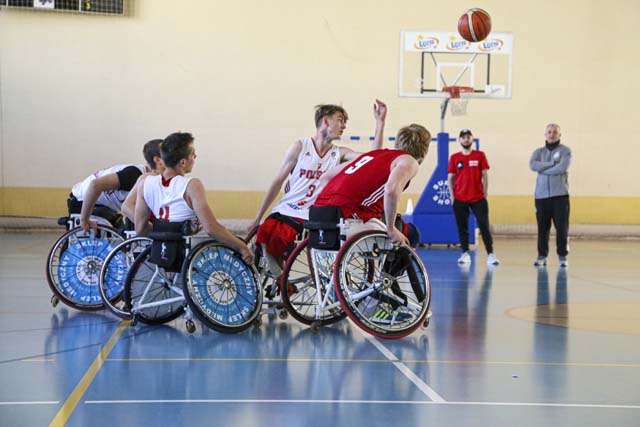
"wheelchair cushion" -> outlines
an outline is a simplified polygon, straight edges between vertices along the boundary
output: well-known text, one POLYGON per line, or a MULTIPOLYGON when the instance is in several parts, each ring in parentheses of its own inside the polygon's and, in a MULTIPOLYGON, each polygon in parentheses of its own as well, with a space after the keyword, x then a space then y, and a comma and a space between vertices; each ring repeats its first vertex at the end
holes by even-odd
POLYGON ((309 220, 304 222, 304 228, 309 230, 309 248, 329 250, 338 250, 340 247, 340 230, 338 225, 341 218, 343 217, 341 208, 337 206, 311 206, 309 213, 309 220))

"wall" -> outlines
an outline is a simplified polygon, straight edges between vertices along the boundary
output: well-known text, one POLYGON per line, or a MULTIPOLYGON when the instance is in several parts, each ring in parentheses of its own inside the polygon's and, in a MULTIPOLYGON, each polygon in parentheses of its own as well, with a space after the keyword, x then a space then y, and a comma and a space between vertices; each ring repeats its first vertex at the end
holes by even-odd
MULTIPOLYGON (((321 3, 283 0, 276 3, 251 0, 240 3, 204 0, 181 1, 135 1, 131 17, 115 17, 0 10, 0 215, 55 215, 64 213, 64 199, 71 185, 95 170, 123 162, 140 162, 143 143, 181 129, 196 135, 197 164, 194 173, 205 181, 215 211, 223 217, 251 217, 289 144, 313 133, 313 106, 319 103, 341 103, 351 114, 346 134, 369 136, 375 127, 370 108, 376 96, 388 103, 387 136, 409 122, 423 123, 435 134, 439 128, 439 101, 397 97, 399 30, 454 30, 458 17, 468 4, 461 1, 441 2, 408 0, 401 3, 327 0, 321 3)), ((575 153, 570 173, 573 223, 637 223, 640 193, 637 144, 629 135, 640 83, 632 77, 640 62, 628 49, 637 38, 634 25, 640 9, 638 1, 618 1, 615 8, 603 9, 599 1, 540 1, 533 7, 495 0, 475 2, 492 14, 494 30, 514 32, 514 99, 505 101, 481 100, 470 102, 468 116, 447 118, 447 128, 453 133, 464 126, 473 129, 491 163, 491 212, 494 223, 534 223, 532 196, 536 175, 527 169, 530 152, 543 144, 544 124, 554 121, 562 125, 563 140, 575 153)), ((415 202, 435 164, 435 146, 407 193, 415 202)), ((369 143, 344 141, 345 145, 366 151, 369 143)))

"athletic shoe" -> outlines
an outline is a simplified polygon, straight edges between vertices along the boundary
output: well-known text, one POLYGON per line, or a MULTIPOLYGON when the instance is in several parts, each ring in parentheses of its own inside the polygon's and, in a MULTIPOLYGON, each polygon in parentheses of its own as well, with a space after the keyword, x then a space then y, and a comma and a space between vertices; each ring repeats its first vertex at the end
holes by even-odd
POLYGON ((492 252, 488 256, 487 261, 487 265, 496 265, 500 264, 500 262, 495 256, 492 252))
POLYGON ((466 251, 457 259, 458 264, 471 264, 471 259, 470 255, 468 251, 466 251))
POLYGON ((568 261, 566 256, 560 256, 559 259, 559 266, 562 267, 568 267, 568 261))
POLYGON ((371 317, 371 321, 378 324, 387 325, 401 323, 412 318, 413 316, 407 313, 390 310, 386 309, 389 307, 387 304, 383 305, 382 304, 378 306, 377 311, 371 317))
POLYGON ((533 265, 539 267, 546 266, 547 262, 547 261, 546 257, 539 256, 535 261, 533 265))

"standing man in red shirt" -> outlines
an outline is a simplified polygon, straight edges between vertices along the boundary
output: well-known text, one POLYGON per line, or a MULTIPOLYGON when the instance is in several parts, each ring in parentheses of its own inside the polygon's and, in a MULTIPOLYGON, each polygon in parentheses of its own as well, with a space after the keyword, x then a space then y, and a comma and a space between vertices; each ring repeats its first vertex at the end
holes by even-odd
POLYGON ((489 165, 484 152, 473 150, 473 135, 469 129, 463 129, 459 135, 459 141, 462 147, 462 151, 454 154, 450 157, 448 168, 448 183, 450 191, 453 196, 453 207, 459 234, 460 241, 463 253, 458 260, 458 264, 468 264, 472 262, 469 252, 469 233, 468 226, 469 210, 473 211, 477 221, 488 256, 487 265, 496 265, 500 263, 493 253, 493 243, 489 223, 488 203, 486 199, 488 192, 488 173, 489 165))

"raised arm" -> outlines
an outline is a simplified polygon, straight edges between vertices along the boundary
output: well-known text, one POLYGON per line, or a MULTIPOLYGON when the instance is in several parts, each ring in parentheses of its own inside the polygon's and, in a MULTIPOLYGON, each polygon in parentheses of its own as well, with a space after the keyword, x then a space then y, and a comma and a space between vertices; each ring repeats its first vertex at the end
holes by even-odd
POLYGON ((400 195, 409 182, 417 173, 419 166, 416 160, 407 154, 399 157, 392 163, 390 175, 385 185, 384 200, 384 208, 387 233, 392 243, 397 245, 400 244, 408 245, 408 240, 395 226, 395 221, 397 210, 397 206, 400 195))
POLYGON ((103 191, 115 190, 119 189, 120 185, 119 179, 117 174, 111 173, 95 179, 91 182, 83 199, 80 220, 80 227, 86 231, 91 227, 96 227, 95 223, 90 221, 90 217, 97 200, 103 191))
POLYGON ((185 194, 185 198, 187 202, 193 209, 205 232, 209 235, 225 245, 235 249, 240 252, 244 261, 249 264, 253 263, 254 255, 243 241, 235 236, 230 232, 221 224, 217 220, 206 199, 206 193, 202 183, 199 179, 195 178, 188 183, 185 194))
POLYGON ((279 193, 285 181, 297 164, 298 158, 302 149, 302 145, 301 141, 296 141, 287 151, 280 167, 275 177, 271 183, 263 199, 258 212, 251 226, 250 225, 248 236, 252 236, 257 230, 264 215, 279 193))
MULTIPOLYGON (((370 151, 375 150, 382 149, 384 140, 384 132, 387 110, 386 104, 381 101, 376 99, 373 108, 374 116, 376 123, 376 129, 374 138, 372 142, 370 151)), ((340 147, 341 162, 348 162, 353 160, 362 154, 362 152, 358 152, 346 147, 340 147)))

